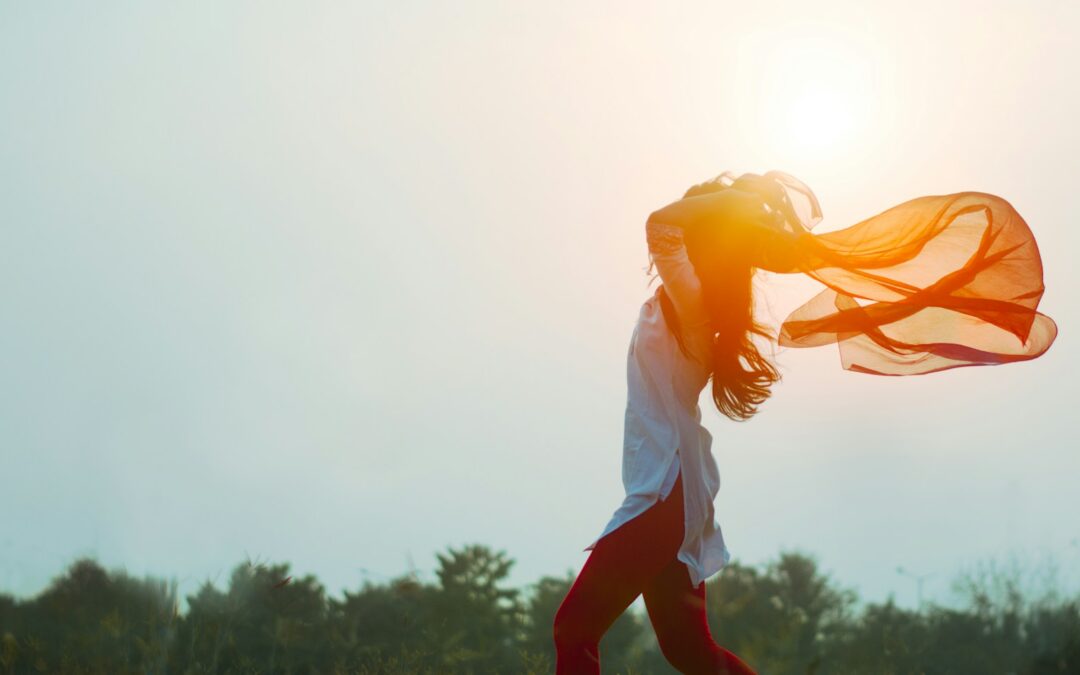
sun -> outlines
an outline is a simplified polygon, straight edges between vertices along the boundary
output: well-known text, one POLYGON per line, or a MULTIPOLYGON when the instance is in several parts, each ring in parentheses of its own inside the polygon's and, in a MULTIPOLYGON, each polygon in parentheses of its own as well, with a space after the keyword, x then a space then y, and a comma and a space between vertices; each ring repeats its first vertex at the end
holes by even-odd
POLYGON ((778 133, 786 146, 801 152, 821 152, 852 141, 859 132, 858 125, 861 120, 857 114, 857 98, 842 87, 830 87, 825 83, 816 83, 789 97, 789 105, 778 106, 778 112, 771 116, 776 118, 770 126, 778 133))
POLYGON ((740 107, 743 112, 740 126, 753 137, 757 147, 770 156, 781 157, 796 163, 831 161, 841 161, 865 151, 867 142, 881 132, 882 74, 874 49, 861 44, 859 40, 818 26, 802 26, 778 30, 754 36, 741 46, 739 55, 740 107))

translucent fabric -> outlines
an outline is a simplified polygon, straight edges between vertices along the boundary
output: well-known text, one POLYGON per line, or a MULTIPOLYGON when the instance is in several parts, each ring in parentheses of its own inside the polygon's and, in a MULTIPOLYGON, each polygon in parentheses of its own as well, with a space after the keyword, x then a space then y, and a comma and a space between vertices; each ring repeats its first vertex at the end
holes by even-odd
POLYGON ((769 205, 781 214, 782 227, 790 236, 771 236, 758 262, 761 268, 780 273, 803 273, 821 282, 827 288, 793 311, 782 323, 777 342, 786 347, 811 347, 837 343, 844 369, 879 375, 919 375, 963 366, 994 365, 1032 359, 1044 353, 1058 335, 1053 319, 1036 311, 1044 290, 1041 258, 1033 234, 1020 214, 1004 199, 993 194, 969 192, 915 198, 843 229, 816 235, 809 231, 822 219, 819 204, 811 190, 789 174, 771 172, 763 176, 779 187, 769 205))

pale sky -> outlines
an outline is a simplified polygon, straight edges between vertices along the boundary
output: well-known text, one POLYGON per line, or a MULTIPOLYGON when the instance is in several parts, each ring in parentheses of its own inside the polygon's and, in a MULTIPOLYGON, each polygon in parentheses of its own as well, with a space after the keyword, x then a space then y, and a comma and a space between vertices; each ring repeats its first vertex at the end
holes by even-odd
MULTIPOLYGON (((784 379, 758 416, 744 424, 727 421, 703 395, 702 408, 722 476, 717 514, 735 561, 752 566, 791 548, 814 554, 826 572, 870 601, 915 602, 915 582, 895 569, 927 574, 926 597, 946 603, 955 574, 989 560, 1043 570, 1055 559, 1062 588, 1080 589, 1080 427, 1075 293, 1080 290, 1075 177, 1080 169, 1080 3, 1070 1, 865 3, 395 2, 0 3, 0 467, 0 591, 33 595, 78 556, 95 555, 104 565, 179 580, 184 595, 208 578, 222 584, 243 559, 292 563, 295 574, 315 573, 333 594, 415 569, 431 581, 438 551, 477 542, 512 555, 517 586, 582 567, 590 544, 619 505, 626 351, 640 304, 649 295, 644 218, 687 188, 724 170, 791 172, 814 188, 826 213, 820 231, 844 227, 912 197, 974 189, 1003 195, 1025 217, 1041 246, 1047 289, 1040 309, 1057 321, 1061 335, 1047 354, 1032 362, 899 379, 843 372, 835 347, 778 352, 784 379)), ((773 326, 819 288, 807 278, 760 276, 765 318, 773 326)))

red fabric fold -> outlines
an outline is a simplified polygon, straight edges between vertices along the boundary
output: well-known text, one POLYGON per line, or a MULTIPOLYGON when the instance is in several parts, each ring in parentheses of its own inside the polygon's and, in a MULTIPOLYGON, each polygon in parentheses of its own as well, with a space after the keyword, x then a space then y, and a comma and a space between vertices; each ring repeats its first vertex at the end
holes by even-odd
POLYGON ((804 273, 828 287, 795 310, 782 323, 778 340, 782 346, 809 347, 838 343, 844 369, 879 375, 916 375, 965 366, 992 365, 1033 359, 1046 352, 1058 334, 1054 320, 1036 310, 1044 290, 1041 258, 1033 233, 1018 212, 1005 199, 989 193, 969 192, 915 198, 846 228, 817 235, 810 231, 822 217, 815 196, 806 186, 787 174, 772 172, 765 175, 784 187, 785 203, 775 207, 783 210, 790 230, 797 233, 789 249, 760 267, 783 273, 804 273))

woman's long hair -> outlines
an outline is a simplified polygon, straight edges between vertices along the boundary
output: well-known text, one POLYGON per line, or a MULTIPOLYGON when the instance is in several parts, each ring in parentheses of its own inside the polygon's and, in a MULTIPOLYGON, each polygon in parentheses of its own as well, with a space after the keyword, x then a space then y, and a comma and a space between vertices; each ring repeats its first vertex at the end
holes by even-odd
MULTIPOLYGON (((701 283, 704 302, 711 320, 713 334, 711 346, 712 397, 717 408, 722 414, 736 421, 747 421, 771 394, 771 386, 782 378, 775 365, 761 354, 752 338, 755 334, 772 341, 775 337, 768 327, 756 321, 753 314, 754 302, 752 283, 756 267, 751 262, 754 249, 753 232, 740 228, 701 228, 687 233, 685 240, 688 256, 701 283)), ((675 307, 661 286, 659 297, 664 317, 683 353, 687 353, 675 307)), ((719 184, 705 184, 691 189, 686 196, 693 196, 707 190, 724 188, 719 184)))

